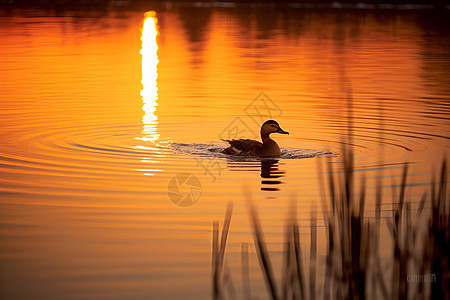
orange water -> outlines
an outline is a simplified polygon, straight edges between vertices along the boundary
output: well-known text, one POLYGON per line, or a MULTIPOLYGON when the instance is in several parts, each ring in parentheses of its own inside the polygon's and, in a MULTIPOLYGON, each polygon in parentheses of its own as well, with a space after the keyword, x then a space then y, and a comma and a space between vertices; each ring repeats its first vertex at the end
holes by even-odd
MULTIPOLYGON (((79 299, 202 299, 210 296, 210 258, 212 222, 223 218, 227 201, 234 201, 234 211, 228 250, 230 268, 238 270, 241 242, 252 242, 243 189, 249 190, 258 208, 270 250, 279 258, 284 223, 291 195, 296 195, 300 223, 307 243, 311 211, 320 212, 317 166, 330 163, 339 168, 349 124, 353 125, 353 149, 356 159, 356 174, 368 177, 368 195, 373 194, 374 178, 381 176, 387 215, 400 177, 402 164, 409 163, 409 201, 415 204, 429 185, 432 167, 442 159, 450 145, 450 43, 448 27, 431 16, 415 13, 392 13, 284 11, 190 8, 176 8, 172 11, 156 12, 56 13, 39 11, 13 11, 0 17, 0 141, 0 296, 6 299, 79 299), (331 158, 282 158, 277 162, 231 160, 209 150, 225 147, 220 138, 257 136, 260 124, 268 118, 276 119, 289 134, 274 137, 285 153, 327 151, 334 153, 331 158), (168 187, 178 174, 194 175, 198 180, 193 187, 181 186, 178 192, 189 195, 196 205, 180 207, 171 202, 168 187)), ((368 216, 373 210, 373 201, 367 204, 368 216)), ((256 294, 266 297, 262 289, 256 294)))

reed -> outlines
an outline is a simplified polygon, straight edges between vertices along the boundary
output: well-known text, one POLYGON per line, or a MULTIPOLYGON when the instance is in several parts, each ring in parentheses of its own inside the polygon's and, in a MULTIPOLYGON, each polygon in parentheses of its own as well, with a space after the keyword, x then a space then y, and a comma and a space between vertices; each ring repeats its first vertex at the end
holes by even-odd
POLYGON ((275 280, 269 253, 267 249, 259 219, 255 206, 251 203, 251 199, 247 199, 250 207, 250 216, 251 222, 253 229, 255 245, 263 274, 268 288, 268 292, 270 296, 273 300, 279 299, 276 286, 275 280))
POLYGON ((230 275, 227 269, 224 268, 224 260, 226 247, 232 215, 232 203, 230 202, 227 207, 223 225, 222 232, 219 244, 219 222, 213 222, 212 253, 212 299, 226 299, 226 288, 227 288, 231 295, 235 294, 234 289, 230 275))
MULTIPOLYGON (((450 198, 447 177, 447 162, 443 160, 438 179, 433 180, 430 193, 423 194, 415 215, 407 198, 408 166, 404 164, 398 195, 392 200, 394 204, 392 216, 383 221, 381 215, 382 196, 380 187, 376 187, 375 204, 375 219, 365 218, 367 191, 362 177, 358 196, 353 192, 355 176, 352 154, 346 153, 344 157, 343 172, 336 172, 329 163, 328 180, 329 197, 322 196, 322 208, 325 222, 327 246, 325 260, 325 272, 319 273, 317 255, 317 234, 314 214, 312 218, 310 237, 310 261, 308 267, 303 264, 302 247, 296 215, 295 200, 293 200, 285 228, 284 253, 282 263, 282 275, 280 279, 275 278, 273 268, 256 207, 252 203, 250 193, 246 193, 256 252, 270 299, 403 299, 450 299, 449 286, 450 220, 449 222, 450 198), (386 234, 382 237, 380 233, 384 223, 387 227, 392 246, 387 259, 391 268, 388 273, 382 267, 381 262, 386 256, 381 257, 379 251, 380 245, 386 242, 386 234), (413 285, 408 282, 411 274, 432 275, 436 282, 427 283, 422 280, 413 285), (309 279, 306 285, 307 274, 309 279)), ((222 265, 231 217, 231 209, 227 208, 221 242, 219 246, 218 224, 213 225, 213 299, 235 299, 226 297, 219 279, 222 265)), ((251 299, 250 282, 248 267, 248 248, 242 247, 243 262, 247 265, 242 267, 245 274, 243 299, 251 299)), ((324 186, 324 179, 319 179, 320 185, 324 186)))

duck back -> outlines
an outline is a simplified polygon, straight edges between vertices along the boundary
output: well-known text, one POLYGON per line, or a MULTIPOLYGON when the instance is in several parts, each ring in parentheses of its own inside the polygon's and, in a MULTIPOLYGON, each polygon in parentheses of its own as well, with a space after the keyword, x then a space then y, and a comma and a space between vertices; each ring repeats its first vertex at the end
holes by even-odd
POLYGON ((238 140, 223 140, 230 144, 230 147, 226 148, 221 151, 222 153, 231 155, 248 156, 262 156, 266 157, 277 156, 281 155, 281 151, 278 145, 274 140, 270 139, 267 140, 262 143, 258 141, 247 139, 240 139, 238 140))
POLYGON ((248 139, 242 139, 236 140, 232 139, 234 140, 223 140, 230 144, 230 147, 226 148, 221 151, 223 153, 232 155, 251 156, 257 156, 259 152, 263 145, 262 143, 254 140, 248 139))

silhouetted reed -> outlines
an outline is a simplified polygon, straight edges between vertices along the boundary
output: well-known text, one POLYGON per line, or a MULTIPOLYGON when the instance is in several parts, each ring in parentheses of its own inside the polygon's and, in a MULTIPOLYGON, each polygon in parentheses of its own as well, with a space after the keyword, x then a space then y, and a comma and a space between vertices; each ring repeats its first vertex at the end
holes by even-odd
POLYGON ((251 201, 250 194, 247 194, 249 206, 249 211, 251 222, 253 229, 254 238, 258 256, 260 263, 268 289, 269 295, 272 297, 270 298, 275 300, 279 298, 278 295, 276 285, 269 253, 266 246, 260 223, 258 214, 255 207, 251 201))
POLYGON ((227 287, 230 294, 235 294, 231 279, 229 272, 224 266, 224 259, 225 253, 229 230, 231 222, 232 212, 232 203, 228 203, 223 226, 219 244, 219 223, 215 221, 213 224, 213 231, 212 254, 212 280, 213 286, 212 290, 213 292, 212 299, 225 299, 226 295, 225 287, 227 287))
MULTIPOLYGON (((285 229, 284 254, 282 262, 282 279, 275 278, 273 268, 256 208, 252 202, 250 193, 246 193, 256 252, 265 281, 268 295, 272 299, 380 299, 449 299, 449 258, 450 248, 449 203, 450 199, 447 178, 447 164, 444 160, 437 180, 432 180, 431 193, 423 195, 415 214, 407 198, 408 165, 404 164, 398 196, 392 200, 394 206, 391 217, 385 218, 391 244, 387 243, 386 235, 383 236, 383 245, 391 245, 390 255, 380 255, 382 218, 381 213, 382 198, 380 184, 376 187, 374 219, 365 218, 366 193, 365 180, 361 178, 360 192, 356 195, 353 191, 355 176, 352 153, 345 152, 342 172, 336 172, 329 163, 328 180, 329 197, 322 196, 322 208, 325 222, 327 246, 325 260, 325 273, 318 273, 317 248, 317 236, 315 216, 311 216, 309 267, 303 264, 302 247, 296 215, 295 201, 293 199, 285 229), (419 280, 428 274, 432 275, 431 287, 426 285, 427 281, 419 280), (382 265, 383 258, 388 265, 393 266, 388 270, 383 270, 382 265), (408 278, 422 275, 411 285, 408 278), (306 283, 307 273, 310 279, 306 283)), ((226 214, 220 246, 218 242, 218 223, 213 225, 213 283, 214 299, 237 299, 225 297, 219 278, 222 272, 224 252, 231 218, 231 208, 229 207, 226 214)), ((244 290, 244 299, 251 299, 248 259, 248 248, 243 246, 242 255, 245 266, 243 266, 244 290)), ((324 180, 320 179, 321 187, 324 180)))

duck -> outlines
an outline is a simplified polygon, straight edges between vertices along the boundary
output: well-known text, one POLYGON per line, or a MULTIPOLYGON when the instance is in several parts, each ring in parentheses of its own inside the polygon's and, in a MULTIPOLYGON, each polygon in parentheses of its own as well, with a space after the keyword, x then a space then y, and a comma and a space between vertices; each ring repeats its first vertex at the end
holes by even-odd
POLYGON ((261 129, 261 137, 262 143, 258 141, 249 139, 232 139, 230 140, 226 139, 222 139, 223 141, 228 142, 230 146, 221 150, 221 153, 238 156, 248 156, 271 157, 281 156, 281 151, 278 145, 274 140, 270 138, 270 134, 275 133, 285 134, 289 134, 289 132, 283 130, 278 123, 274 120, 268 120, 262 124, 261 129))

